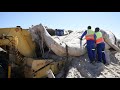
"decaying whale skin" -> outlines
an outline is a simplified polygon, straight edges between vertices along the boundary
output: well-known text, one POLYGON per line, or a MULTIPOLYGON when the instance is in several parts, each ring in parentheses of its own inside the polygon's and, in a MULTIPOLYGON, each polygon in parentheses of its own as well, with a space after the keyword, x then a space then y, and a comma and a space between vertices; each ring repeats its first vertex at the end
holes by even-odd
MULTIPOLYGON (((83 37, 82 44, 80 47, 80 37, 84 31, 79 31, 78 33, 78 31, 70 33, 69 35, 61 36, 51 36, 47 31, 45 27, 41 24, 34 26, 31 28, 29 29, 32 30, 37 31, 37 33, 40 33, 41 37, 46 45, 47 45, 48 48, 53 51, 56 55, 61 56, 66 56, 68 52, 69 57, 70 56, 80 56, 86 53, 87 52, 86 49, 86 41, 83 37)), ((116 44, 116 38, 113 33, 112 33, 108 31, 100 30, 102 31, 106 46, 105 45, 105 49, 109 49, 111 48, 115 49, 115 50, 120 52, 120 50, 116 44)))
POLYGON ((117 39, 115 35, 110 31, 101 30, 102 33, 106 44, 106 49, 112 48, 117 51, 120 52, 119 43, 119 39, 117 39))

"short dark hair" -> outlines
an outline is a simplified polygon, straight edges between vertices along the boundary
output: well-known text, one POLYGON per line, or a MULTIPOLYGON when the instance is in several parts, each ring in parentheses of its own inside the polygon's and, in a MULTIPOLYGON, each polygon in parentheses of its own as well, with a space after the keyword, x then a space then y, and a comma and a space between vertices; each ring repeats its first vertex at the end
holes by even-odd
POLYGON ((99 27, 96 27, 95 29, 95 33, 96 32, 100 31, 99 27))
POLYGON ((91 26, 86 27, 89 29, 91 29, 91 26))

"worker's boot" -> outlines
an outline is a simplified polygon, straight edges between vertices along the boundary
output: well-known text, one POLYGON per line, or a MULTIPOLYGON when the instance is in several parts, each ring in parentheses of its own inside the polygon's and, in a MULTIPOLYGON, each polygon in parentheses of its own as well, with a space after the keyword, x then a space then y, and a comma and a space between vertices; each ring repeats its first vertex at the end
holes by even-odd
POLYGON ((95 63, 95 60, 91 60, 90 63, 93 64, 95 63))
POLYGON ((101 63, 101 61, 97 61, 97 63, 101 63))
POLYGON ((109 63, 105 61, 103 61, 103 63, 105 66, 109 65, 109 63))
POLYGON ((94 61, 97 62, 97 58, 96 57, 94 61))
POLYGON ((110 64, 108 63, 103 64, 106 66, 110 64))

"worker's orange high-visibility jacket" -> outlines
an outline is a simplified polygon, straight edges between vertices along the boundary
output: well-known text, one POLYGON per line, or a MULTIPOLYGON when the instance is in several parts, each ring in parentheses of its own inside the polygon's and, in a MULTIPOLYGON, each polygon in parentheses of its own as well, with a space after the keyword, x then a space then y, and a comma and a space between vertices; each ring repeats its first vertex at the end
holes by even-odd
POLYGON ((88 28, 87 33, 85 37, 86 40, 95 40, 94 37, 94 31, 90 29, 89 30, 88 28))
POLYGON ((101 32, 97 32, 95 33, 96 37, 96 44, 98 44, 104 42, 104 40, 101 32))

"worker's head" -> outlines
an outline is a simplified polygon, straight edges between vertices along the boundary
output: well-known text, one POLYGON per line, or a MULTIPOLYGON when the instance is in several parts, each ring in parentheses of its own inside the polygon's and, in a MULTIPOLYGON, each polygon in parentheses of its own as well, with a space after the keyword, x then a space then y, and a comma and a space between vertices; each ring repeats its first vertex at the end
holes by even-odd
POLYGON ((96 27, 95 30, 95 32, 99 32, 100 31, 99 27, 96 27))
POLYGON ((91 29, 91 26, 86 27, 89 29, 91 29))

